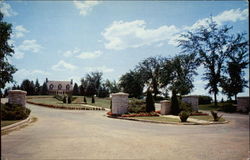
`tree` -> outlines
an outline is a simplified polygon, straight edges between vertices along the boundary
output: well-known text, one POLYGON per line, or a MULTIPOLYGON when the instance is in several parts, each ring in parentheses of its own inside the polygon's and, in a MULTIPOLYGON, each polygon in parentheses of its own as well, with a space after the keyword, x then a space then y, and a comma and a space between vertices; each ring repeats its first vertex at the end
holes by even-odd
POLYGON ((33 81, 28 81, 30 80, 26 79, 22 81, 24 82, 21 83, 21 89, 27 91, 27 95, 34 95, 35 91, 35 86, 33 81))
POLYGON ((98 93, 97 91, 97 96, 100 97, 105 98, 103 97, 108 97, 109 95, 109 91, 107 87, 106 88, 105 84, 102 84, 99 88, 98 93))
POLYGON ((1 11, 0 12, 0 51, 0 76, 0 89, 4 89, 6 83, 9 83, 14 81, 12 76, 17 70, 15 67, 8 62, 8 57, 11 57, 14 53, 13 46, 9 44, 8 39, 9 41, 11 36, 12 30, 12 25, 8 23, 3 21, 3 15, 1 11))
POLYGON ((248 87, 247 84, 248 81, 244 78, 244 69, 248 67, 249 61, 249 54, 248 41, 245 40, 245 34, 237 34, 237 36, 232 38, 233 43, 231 45, 233 46, 230 46, 231 50, 229 52, 226 69, 225 68, 224 73, 228 74, 228 77, 224 75, 221 80, 220 86, 223 88, 222 92, 227 95, 230 100, 232 96, 235 96, 235 100, 237 100, 237 94, 243 91, 244 87, 248 87))
POLYGON ((188 33, 182 34, 183 39, 179 41, 179 47, 181 48, 183 53, 193 54, 197 55, 200 63, 204 65, 205 71, 203 79, 208 81, 207 86, 206 84, 205 89, 209 89, 209 93, 214 93, 214 98, 215 106, 217 106, 217 95, 219 91, 218 87, 221 80, 221 74, 224 62, 228 54, 230 47, 232 43, 230 40, 229 29, 230 31, 231 27, 225 26, 218 28, 217 24, 211 19, 207 23, 207 25, 204 25, 193 31, 189 31, 188 33))
POLYGON ((154 95, 154 99, 156 99, 157 94, 161 93, 160 92, 159 90, 160 84, 159 80, 160 76, 160 66, 161 68, 163 58, 159 56, 155 56, 157 57, 150 57, 146 59, 141 62, 140 62, 138 66, 136 66, 136 69, 140 74, 144 83, 149 87, 147 88, 152 88, 154 95))
POLYGON ((122 91, 129 94, 129 98, 130 97, 140 98, 143 94, 143 91, 144 85, 143 81, 139 73, 134 71, 129 70, 131 71, 121 76, 120 80, 119 85, 122 91))
POLYGON ((115 81, 111 82, 111 81, 107 79, 105 83, 105 85, 108 89, 110 94, 111 93, 116 93, 120 91, 118 83, 115 81))
POLYGON ((178 115, 180 112, 180 108, 178 100, 176 91, 174 90, 172 90, 171 105, 171 111, 173 115, 178 115))
POLYGON ((73 88, 72 95, 79 95, 79 88, 77 84, 78 83, 75 83, 73 88))
POLYGON ((44 82, 40 90, 40 94, 43 95, 47 95, 48 94, 48 90, 46 82, 44 82))
POLYGON ((146 103, 146 112, 150 112, 155 111, 154 99, 153 99, 151 91, 148 90, 147 92, 146 103))
POLYGON ((88 74, 87 74, 85 78, 82 78, 81 83, 82 81, 82 89, 84 90, 84 94, 86 94, 86 96, 91 96, 97 94, 98 91, 101 85, 101 82, 103 73, 101 72, 92 72, 88 74))
POLYGON ((39 95, 40 93, 40 89, 41 87, 39 83, 38 79, 36 79, 35 86, 35 95, 39 95))

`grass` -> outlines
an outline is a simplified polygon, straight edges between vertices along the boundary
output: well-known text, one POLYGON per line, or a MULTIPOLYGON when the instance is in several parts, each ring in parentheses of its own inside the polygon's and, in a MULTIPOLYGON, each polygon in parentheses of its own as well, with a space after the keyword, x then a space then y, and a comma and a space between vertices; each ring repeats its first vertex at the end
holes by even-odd
POLYGON ((199 109, 202 110, 209 110, 207 111, 215 110, 219 109, 219 103, 217 108, 216 106, 215 108, 214 103, 211 104, 209 104, 199 105, 199 109))
MULTIPOLYGON (((212 121, 213 121, 213 117, 209 115, 210 116, 190 116, 190 118, 201 120, 212 121)), ((223 118, 219 118, 221 119, 217 122, 223 122, 226 120, 223 118)))
POLYGON ((21 120, 3 120, 5 121, 1 121, 1 127, 3 127, 16 123, 20 121, 23 121, 21 120))
POLYGON ((163 117, 130 117, 130 119, 143 120, 147 120, 159 122, 166 122, 164 123, 173 122, 180 122, 180 120, 175 118, 163 117))
MULTIPOLYGON (((83 107, 83 96, 73 96, 77 98, 70 104, 66 104, 61 101, 58 100, 52 96, 28 96, 28 100, 32 102, 47 104, 51 104, 57 106, 74 107, 83 107)), ((110 98, 101 98, 95 97, 95 104, 91 103, 91 97, 86 97, 87 101, 87 105, 89 105, 101 107, 106 108, 110 108, 110 98)))

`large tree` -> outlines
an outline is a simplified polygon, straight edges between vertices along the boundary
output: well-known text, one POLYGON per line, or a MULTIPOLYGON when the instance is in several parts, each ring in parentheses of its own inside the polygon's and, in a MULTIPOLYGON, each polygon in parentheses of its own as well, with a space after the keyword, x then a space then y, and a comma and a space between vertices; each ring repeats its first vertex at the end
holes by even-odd
POLYGON ((81 84, 82 82, 81 86, 82 86, 81 88, 86 96, 92 96, 96 94, 98 94, 98 90, 100 89, 102 82, 102 77, 103 73, 101 72, 92 72, 88 74, 87 73, 86 77, 81 79, 81 84))
POLYGON ((154 99, 156 99, 156 96, 160 93, 159 89, 160 85, 160 80, 159 82, 160 76, 160 68, 162 64, 163 58, 159 56, 154 56, 156 57, 150 57, 146 59, 139 63, 140 64, 136 66, 136 69, 140 74, 144 82, 148 87, 149 90, 153 90, 152 91, 154 94, 154 99))
POLYGON ((138 72, 134 71, 131 71, 121 76, 119 83, 119 85, 122 91, 129 94, 129 98, 130 97, 140 98, 143 94, 143 92, 144 84, 142 78, 138 72))
POLYGON ((223 90, 223 93, 225 93, 231 101, 231 97, 234 96, 236 101, 237 99, 237 94, 243 91, 244 87, 248 87, 247 84, 248 81, 244 78, 244 69, 246 69, 249 63, 249 44, 245 37, 245 34, 237 34, 236 38, 233 35, 232 39, 233 43, 231 44, 227 62, 226 63, 227 65, 224 72, 229 76, 223 75, 225 76, 222 76, 221 86, 223 90))
POLYGON ((23 82, 21 84, 21 89, 27 91, 27 95, 34 95, 35 93, 35 87, 34 82, 27 79, 23 80, 23 82))
POLYGON ((78 83, 75 83, 73 88, 72 95, 79 95, 79 88, 77 84, 78 83))
POLYGON ((188 33, 182 34, 183 39, 179 41, 179 46, 182 50, 182 52, 190 54, 196 54, 199 60, 203 65, 205 69, 203 79, 208 81, 207 86, 206 84, 205 89, 209 89, 209 93, 214 94, 214 98, 215 106, 217 106, 217 95, 219 91, 218 87, 221 80, 221 74, 224 62, 228 55, 232 41, 231 42, 230 37, 229 30, 232 28, 225 25, 219 28, 217 24, 211 18, 206 24, 200 27, 193 31, 189 31, 188 33))
POLYGON ((13 46, 9 44, 8 40, 10 40, 12 31, 12 25, 8 23, 3 21, 3 15, 0 11, 0 69, 0 89, 1 89, 5 88, 5 84, 14 81, 12 76, 16 71, 17 69, 12 65, 8 62, 8 57, 11 57, 14 53, 13 46))
POLYGON ((115 81, 111 81, 107 79, 105 83, 105 85, 108 89, 110 94, 111 93, 116 93, 120 91, 120 89, 118 83, 115 81))

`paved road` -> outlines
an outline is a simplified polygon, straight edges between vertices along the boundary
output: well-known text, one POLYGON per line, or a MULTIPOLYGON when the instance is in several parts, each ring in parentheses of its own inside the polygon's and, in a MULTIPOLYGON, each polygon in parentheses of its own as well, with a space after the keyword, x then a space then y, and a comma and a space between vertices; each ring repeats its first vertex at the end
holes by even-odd
POLYGON ((38 121, 26 127, 2 136, 2 159, 14 160, 16 159, 33 160, 80 159, 151 159, 178 160, 182 159, 189 160, 238 160, 247 159, 248 155, 249 138, 248 115, 232 114, 226 114, 225 116, 232 121, 230 124, 214 125, 204 125, 206 126, 194 125, 190 126, 158 124, 138 122, 107 118, 104 111, 72 111, 51 109, 32 105, 27 105, 32 111, 32 115, 37 117, 38 121))

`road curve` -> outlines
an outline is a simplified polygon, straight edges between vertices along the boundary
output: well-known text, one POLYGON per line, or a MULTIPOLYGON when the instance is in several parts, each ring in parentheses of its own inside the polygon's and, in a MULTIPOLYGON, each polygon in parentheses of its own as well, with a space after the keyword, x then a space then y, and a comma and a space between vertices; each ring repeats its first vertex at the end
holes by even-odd
POLYGON ((181 125, 172 125, 147 123, 107 118, 104 111, 79 111, 61 110, 53 109, 27 104, 27 107, 32 110, 32 115, 38 118, 37 122, 33 123, 26 127, 8 134, 1 136, 2 144, 2 159, 11 160, 19 159, 32 160, 46 160, 51 159, 55 160, 70 159, 68 160, 77 159, 164 159, 177 160, 181 159, 190 160, 237 160, 248 159, 249 141, 248 115, 230 114, 224 115, 231 121, 229 124, 213 125, 195 125, 191 126, 181 125))

